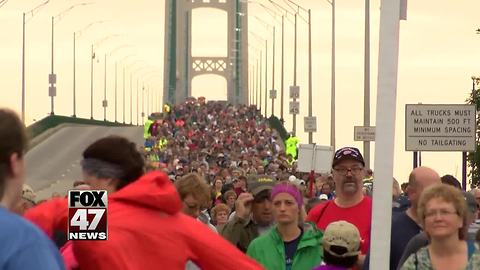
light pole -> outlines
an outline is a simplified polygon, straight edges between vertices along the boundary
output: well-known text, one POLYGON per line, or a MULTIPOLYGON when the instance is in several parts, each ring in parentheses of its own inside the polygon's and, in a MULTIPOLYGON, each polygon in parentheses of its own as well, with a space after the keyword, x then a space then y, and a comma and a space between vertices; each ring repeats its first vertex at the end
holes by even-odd
MULTIPOLYGON (((364 126, 370 126, 370 10, 370 0, 365 0, 365 33, 364 58, 364 126)), ((370 168, 370 141, 364 141, 364 147, 365 167, 370 168)))
POLYGON ((108 106, 107 95, 107 59, 107 55, 105 52, 104 59, 104 99, 102 103, 102 106, 104 110, 104 121, 106 121, 106 110, 108 106))
MULTIPOLYGON (((272 117, 274 114, 274 103, 275 97, 274 99, 275 85, 275 26, 273 26, 267 23, 258 17, 256 15, 255 18, 263 24, 266 28, 267 29, 272 28, 273 41, 272 50, 272 92, 270 96, 272 100, 272 117)), ((265 41, 265 49, 266 53, 265 58, 265 64, 266 62, 265 70, 266 74, 265 75, 265 115, 263 116, 267 117, 267 111, 268 89, 268 85, 267 87, 268 81, 268 42, 266 38, 265 41)))
MULTIPOLYGON (((51 35, 51 72, 49 75, 49 95, 51 98, 51 115, 54 115, 54 99, 56 95, 56 75, 54 72, 54 29, 55 21, 58 21, 57 22, 71 10, 75 8, 75 7, 89 5, 93 3, 79 3, 73 5, 61 12, 51 18, 51 26, 52 30, 51 35)), ((74 38, 75 40, 75 35, 74 38)))
POLYGON ((94 80, 93 76, 94 72, 93 69, 94 65, 95 53, 94 48, 98 48, 101 44, 112 38, 120 36, 121 35, 115 34, 111 35, 109 35, 101 39, 95 43, 91 45, 91 78, 90 82, 91 86, 91 117, 90 119, 94 120, 93 113, 93 101, 94 93, 93 80, 94 80))
MULTIPOLYGON (((308 10, 302 7, 294 2, 290 0, 286 0, 291 3, 297 7, 297 13, 295 14, 297 15, 300 9, 308 13, 308 21, 307 21, 300 16, 303 20, 307 22, 309 30, 308 37, 309 35, 309 42, 308 40, 309 48, 309 80, 308 78, 309 84, 308 95, 309 99, 308 114, 309 118, 312 119, 312 70, 312 64, 311 43, 312 42, 311 35, 311 11, 309 8, 308 10)), ((313 133, 314 132, 310 131, 308 132, 309 136, 309 144, 313 144, 313 133)), ((296 68, 296 59, 295 61, 295 70, 296 68)), ((296 76, 295 75, 294 80, 296 80, 296 76)), ((295 37, 296 35, 296 29, 295 31, 295 37)), ((295 19, 297 18, 297 16, 296 15, 295 19)))
MULTIPOLYGON (((118 61, 115 61, 115 73, 114 92, 114 98, 115 102, 114 111, 115 111, 114 115, 115 123, 117 123, 117 104, 118 106, 117 97, 117 67, 118 61)), ((131 47, 130 45, 122 45, 112 50, 109 54, 110 57, 114 55, 115 53, 124 48, 131 47)), ((123 60, 129 57, 133 56, 133 54, 129 54, 131 55, 128 55, 121 59, 123 60)))
MULTIPOLYGON (((336 115, 335 102, 336 87, 335 70, 336 63, 335 58, 336 55, 335 50, 335 41, 336 37, 335 32, 335 0, 326 0, 331 4, 332 8, 332 14, 331 47, 331 101, 331 105, 330 136, 330 144, 335 150, 335 136, 336 138, 335 131, 335 117, 336 115)), ((365 85, 367 85, 367 81, 365 81, 365 85)), ((367 62, 365 62, 365 67, 367 64, 367 62)), ((365 152, 365 146, 364 148, 364 154, 365 152)), ((364 49, 367 51, 367 48, 364 49)), ((367 2, 370 0, 366 0, 367 2)), ((367 24, 365 27, 367 28, 367 24)), ((369 86, 369 80, 368 83, 369 86)), ((369 66, 369 61, 368 63, 369 66)))
POLYGON ((106 21, 96 21, 89 24, 82 29, 76 32, 73 32, 73 113, 72 117, 76 117, 76 39, 77 39, 88 29, 92 26, 96 24, 104 23, 106 21))
MULTIPOLYGON (((51 0, 46 0, 32 9, 26 13, 25 12, 23 13, 22 26, 22 92, 21 105, 22 117, 22 121, 25 125, 25 103, 26 105, 25 99, 26 95, 25 84, 25 45, 26 41, 25 32, 26 18, 26 14, 31 14, 30 19, 34 17, 34 16, 41 8, 47 4, 51 0)), ((3 6, 8 1, 4 0, 6 1, 1 2, 1 6, 3 6)))
MULTIPOLYGON (((261 114, 262 110, 263 101, 262 96, 262 82, 263 84, 262 77, 262 72, 263 68, 262 64, 263 56, 262 50, 260 50, 260 61, 259 59, 260 65, 258 69, 259 76, 258 74, 259 79, 258 96, 259 96, 258 100, 259 100, 258 106, 258 110, 259 110, 261 114)), ((249 33, 261 43, 263 44, 265 41, 266 51, 268 48, 267 39, 264 39, 253 32, 249 31, 249 33)), ((265 79, 265 96, 267 93, 267 79, 265 79)), ((266 116, 266 107, 267 99, 265 99, 265 118, 266 116)), ((268 61, 267 63, 266 61, 265 66, 267 67, 268 61)), ((268 69, 266 67, 266 72, 267 70, 268 69)), ((267 55, 266 53, 266 57, 267 59, 267 55)), ((267 75, 267 73, 264 74, 267 75)))
POLYGON ((93 115, 93 63, 95 56, 94 50, 94 46, 92 43, 91 48, 91 81, 90 79, 91 87, 91 117, 90 119, 94 120, 93 115))
MULTIPOLYGON (((280 102, 280 120, 282 124, 283 125, 285 121, 284 118, 284 39, 285 41, 284 34, 285 16, 287 14, 291 14, 295 16, 296 15, 292 13, 283 7, 271 0, 268 0, 274 7, 281 10, 281 12, 283 12, 286 14, 281 16, 282 20, 281 19, 282 31, 281 29, 282 34, 281 55, 281 81, 280 102)), ((279 15, 274 12, 274 13, 277 17, 279 15)))

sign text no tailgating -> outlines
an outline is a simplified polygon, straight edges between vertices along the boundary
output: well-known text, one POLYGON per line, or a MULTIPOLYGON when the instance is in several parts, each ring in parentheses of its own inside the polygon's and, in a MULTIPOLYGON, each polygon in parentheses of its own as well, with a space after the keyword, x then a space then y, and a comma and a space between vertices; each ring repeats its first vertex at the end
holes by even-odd
POLYGON ((452 104, 448 105, 420 104, 407 104, 405 111, 406 151, 475 151, 476 113, 474 105, 462 105, 452 104))

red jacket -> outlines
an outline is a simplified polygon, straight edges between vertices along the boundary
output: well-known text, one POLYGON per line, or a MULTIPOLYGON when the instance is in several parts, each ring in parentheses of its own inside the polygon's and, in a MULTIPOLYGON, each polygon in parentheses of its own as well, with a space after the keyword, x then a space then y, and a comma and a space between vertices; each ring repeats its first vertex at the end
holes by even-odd
MULTIPOLYGON (((180 212, 182 203, 173 185, 165 174, 158 172, 152 172, 109 196, 108 207, 108 241, 74 241, 73 246, 74 253, 81 269, 96 270, 104 269, 129 270, 179 269, 184 270, 187 261, 191 260, 202 269, 262 269, 262 267, 202 223, 180 212)), ((67 199, 58 199, 41 204, 27 212, 25 216, 51 235, 54 229, 66 229, 67 219, 67 199)))

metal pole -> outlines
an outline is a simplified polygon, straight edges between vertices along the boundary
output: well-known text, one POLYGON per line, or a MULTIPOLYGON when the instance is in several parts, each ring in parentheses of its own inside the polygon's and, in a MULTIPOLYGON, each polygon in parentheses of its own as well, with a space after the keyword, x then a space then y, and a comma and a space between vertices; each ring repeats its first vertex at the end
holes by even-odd
POLYGON ((146 95, 147 109, 146 107, 147 115, 150 115, 149 99, 149 88, 147 87, 146 95))
POLYGON ((335 96, 336 92, 335 85, 336 87, 335 72, 336 67, 335 58, 335 4, 335 0, 332 0, 332 38, 331 36, 332 42, 332 51, 331 62, 332 60, 331 67, 331 123, 331 127, 330 142, 331 146, 335 149, 336 148, 336 144, 335 140, 336 134, 335 129, 336 115, 335 100, 336 100, 335 96))
MULTIPOLYGON (((51 73, 53 77, 54 75, 54 18, 52 15, 52 33, 51 40, 52 44, 51 53, 51 73)), ((51 115, 54 115, 54 94, 56 93, 51 93, 51 115)), ((54 87, 54 84, 52 80, 52 87, 54 87)))
POLYGON ((259 101, 260 99, 259 106, 259 111, 261 115, 263 103, 262 102, 262 89, 263 85, 262 82, 263 76, 262 71, 263 73, 262 62, 263 61, 262 50, 260 53, 260 61, 259 78, 259 101))
POLYGON ((139 81, 137 77, 137 81, 136 98, 137 103, 136 101, 137 108, 136 119, 137 127, 139 124, 139 81))
POLYGON ((130 75, 130 125, 132 125, 133 117, 133 96, 132 92, 133 94, 132 85, 132 72, 130 75))
POLYGON ((280 115, 280 120, 283 126, 284 122, 284 113, 283 109, 284 105, 284 16, 282 16, 282 36, 281 55, 282 53, 281 60, 281 93, 280 115))
POLYGON ((76 36, 75 38, 76 34, 74 31, 73 36, 73 116, 75 119, 76 115, 76 36))
POLYGON ((103 102, 104 116, 104 121, 106 121, 106 116, 107 100, 106 96, 107 88, 106 71, 107 61, 107 57, 105 53, 104 58, 105 61, 104 66, 104 98, 103 102))
POLYGON ((264 109, 264 117, 267 118, 267 110, 268 92, 268 40, 266 40, 265 43, 265 97, 264 104, 265 108, 264 109))
POLYGON ((94 119, 93 116, 93 61, 95 57, 93 47, 93 43, 91 46, 91 117, 92 121, 94 119))
MULTIPOLYGON (((294 34, 294 82, 294 86, 297 86, 297 23, 298 9, 296 14, 295 12, 294 34)), ((294 135, 296 135, 296 114, 293 114, 293 126, 292 130, 294 135)), ((296 99, 297 98, 293 98, 294 103, 296 99)))
MULTIPOLYGON (((275 27, 273 27, 273 44, 272 61, 272 91, 275 91, 275 27)), ((274 115, 274 105, 275 97, 272 96, 272 105, 271 112, 272 118, 274 115)))
POLYGON ((115 95, 115 123, 117 123, 117 62, 115 62, 115 89, 114 87, 115 95))
POLYGON ((125 114, 126 110, 125 101, 126 96, 125 93, 126 93, 125 88, 125 65, 123 68, 123 96, 122 100, 123 106, 123 124, 125 124, 125 114))
POLYGON ((253 65, 252 70, 252 75, 251 73, 252 79, 252 90, 251 105, 256 105, 256 67, 257 66, 253 65))
MULTIPOLYGON (((467 182, 467 152, 462 152, 462 189, 465 190, 466 190, 467 182)), ((472 172, 472 176, 473 178, 473 174, 472 172)))
POLYGON ((413 168, 417 168, 418 166, 418 153, 419 152, 415 151, 413 153, 413 168))
POLYGON ((248 96, 247 105, 250 106, 252 102, 251 103, 252 96, 252 92, 253 78, 253 69, 251 65, 249 68, 249 81, 248 92, 248 96))
MULTIPOLYGON (((369 5, 370 0, 365 0, 365 43, 364 47, 365 53, 364 51, 365 56, 364 63, 364 126, 370 126, 370 14, 369 10, 370 3, 369 5)), ((364 141, 363 144, 364 148, 365 166, 370 169, 370 141, 364 141)))
POLYGON ((145 91, 145 87, 143 84, 142 91, 142 124, 145 123, 144 118, 145 114, 144 105, 144 99, 145 91))
POLYGON ((25 13, 23 13, 23 17, 22 36, 22 105, 21 103, 22 111, 22 121, 24 125, 25 123, 25 23, 25 13))
MULTIPOLYGON (((308 22, 309 31, 308 35, 309 41, 308 40, 309 46, 309 63, 308 70, 309 76, 308 74, 309 80, 309 88, 309 92, 308 96, 309 100, 308 113, 309 117, 312 117, 312 64, 311 37, 311 11, 309 8, 308 13, 308 17, 309 15, 308 22)), ((313 132, 309 131, 308 134, 309 139, 309 144, 313 144, 313 132)))

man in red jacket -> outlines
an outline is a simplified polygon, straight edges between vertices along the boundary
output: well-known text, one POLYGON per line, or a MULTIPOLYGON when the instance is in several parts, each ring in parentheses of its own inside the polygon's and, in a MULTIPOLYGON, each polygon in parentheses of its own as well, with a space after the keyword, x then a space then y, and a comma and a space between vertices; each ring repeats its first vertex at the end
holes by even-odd
MULTIPOLYGON (((80 269, 97 270, 111 269, 122 270, 185 269, 186 262, 190 260, 203 269, 263 269, 257 263, 248 258, 225 240, 194 219, 181 213, 182 203, 173 185, 165 174, 158 172, 152 172, 142 176, 143 170, 143 160, 134 143, 117 136, 111 136, 99 140, 88 147, 83 154, 82 167, 86 183, 94 189, 104 189, 109 191, 108 214, 108 241, 73 241, 73 251, 80 269)), ((56 199, 44 203, 28 211, 25 216, 38 225, 51 236, 54 229, 66 229, 68 216, 67 201, 63 199, 56 199)))

